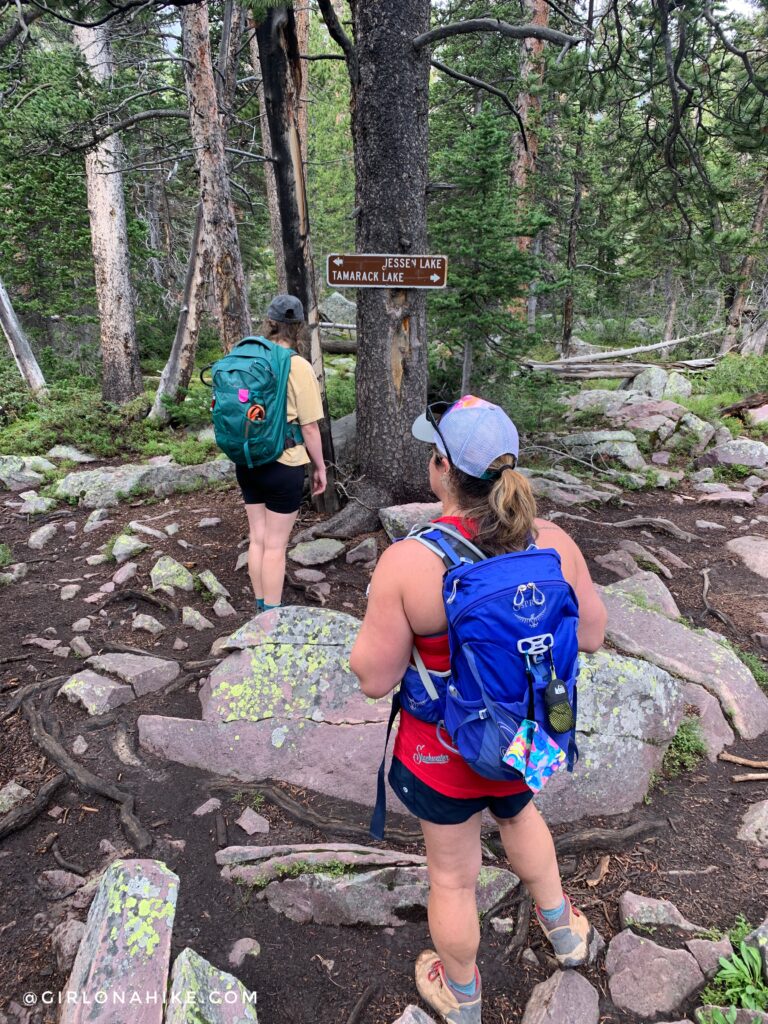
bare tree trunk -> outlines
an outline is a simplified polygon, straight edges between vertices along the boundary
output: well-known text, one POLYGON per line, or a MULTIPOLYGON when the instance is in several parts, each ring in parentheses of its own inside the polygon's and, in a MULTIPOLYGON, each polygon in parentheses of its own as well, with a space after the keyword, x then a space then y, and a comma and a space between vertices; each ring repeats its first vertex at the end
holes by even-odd
POLYGON ((337 511, 339 504, 335 484, 334 454, 325 385, 314 268, 311 244, 300 126, 301 99, 304 89, 304 70, 300 56, 294 14, 289 7, 270 8, 256 30, 256 35, 262 72, 262 84, 273 163, 282 247, 285 259, 286 290, 300 299, 304 306, 310 333, 309 346, 302 353, 311 363, 320 384, 325 416, 320 425, 324 457, 328 467, 328 485, 325 493, 315 503, 319 511, 330 513, 337 511))
POLYGON ((573 175, 574 189, 569 220, 566 265, 568 277, 564 298, 561 346, 561 354, 564 359, 569 356, 573 331, 574 301, 577 245, 582 193, 582 184, 581 167, 583 150, 584 122, 582 117, 579 127, 574 160, 574 170, 573 175))
POLYGON ((9 296, 1 280, 0 283, 0 324, 10 347, 11 353, 22 377, 34 397, 40 401, 48 399, 48 389, 42 372, 37 362, 28 340, 15 313, 9 296))
POLYGON ((747 355, 764 356, 768 339, 768 319, 761 324, 753 329, 747 334, 742 343, 739 350, 742 355, 747 355))
POLYGON ((190 112, 190 123, 199 177, 204 231, 210 244, 212 263, 213 290, 223 350, 228 351, 244 336, 251 333, 251 321, 237 228, 231 196, 222 128, 218 120, 217 98, 209 42, 209 23, 207 2, 184 7, 179 12, 182 28, 185 79, 190 112))
MULTIPOLYGON (((210 239, 204 230, 202 200, 198 205, 190 250, 189 260, 176 332, 168 361, 164 369, 149 418, 161 422, 167 422, 169 418, 167 403, 175 401, 186 392, 192 376, 200 327, 204 310, 212 259, 210 239)), ((225 132, 231 119, 231 109, 235 96, 237 76, 237 60, 243 23, 241 9, 233 5, 233 0, 228 0, 225 5, 219 55, 217 65, 216 91, 221 114, 221 129, 225 132)))
MULTIPOLYGON (((533 333, 536 328, 536 319, 538 300, 537 287, 535 279, 529 286, 527 300, 526 299, 527 312, 526 317, 528 330, 533 333)), ((536 257, 540 256, 542 249, 542 234, 541 232, 534 238, 533 249, 533 253, 536 257)))
POLYGON ((736 346, 756 257, 756 249, 761 242, 768 214, 768 173, 767 171, 752 223, 750 237, 745 255, 742 259, 738 272, 738 280, 733 301, 727 315, 726 330, 719 354, 724 355, 736 346))
POLYGON ((471 379, 473 364, 473 354, 471 341, 468 337, 464 342, 463 353, 461 387, 461 395, 469 394, 471 390, 471 379))
POLYGON ((288 290, 277 190, 270 132, 264 96, 263 82, 264 78, 256 35, 256 21, 250 13, 247 20, 250 38, 250 54, 254 75, 260 79, 257 88, 257 93, 260 115, 260 126, 263 155, 266 159, 264 170, 267 201, 269 215, 272 246, 275 262, 277 291, 285 294, 288 290))
MULTIPOLYGON (((352 6, 356 59, 351 65, 352 97, 352 127, 356 181, 356 247, 358 252, 418 254, 427 251, 425 194, 428 177, 428 133, 429 53, 412 49, 409 41, 428 29, 430 18, 430 0, 394 0, 386 5, 355 0, 352 6)), ((397 501, 423 497, 426 487, 426 468, 423 447, 411 437, 411 423, 425 408, 427 377, 426 302, 424 291, 410 290, 360 289, 357 293, 357 448, 359 467, 368 482, 376 484, 397 501)))
POLYGON ((667 299, 667 315, 665 324, 664 335, 664 340, 671 340, 675 335, 675 325, 680 289, 680 281, 679 277, 673 274, 672 270, 668 268, 665 272, 665 292, 667 299))
MULTIPOLYGON (((118 135, 112 135, 87 153, 85 160, 90 225, 100 319, 100 341, 103 367, 102 392, 104 400, 123 404, 142 394, 143 388, 135 330, 134 296, 131 286, 125 205, 121 168, 124 154, 122 143, 118 135)), ((113 60, 106 27, 93 28, 74 27, 73 36, 95 80, 101 84, 109 83, 113 75, 113 60)))
POLYGON ((168 422, 169 414, 166 403, 177 400, 188 388, 193 371, 202 313, 204 308, 211 262, 210 250, 203 228, 202 215, 199 208, 195 222, 188 266, 177 327, 169 358, 163 370, 152 408, 148 418, 163 423, 168 422))

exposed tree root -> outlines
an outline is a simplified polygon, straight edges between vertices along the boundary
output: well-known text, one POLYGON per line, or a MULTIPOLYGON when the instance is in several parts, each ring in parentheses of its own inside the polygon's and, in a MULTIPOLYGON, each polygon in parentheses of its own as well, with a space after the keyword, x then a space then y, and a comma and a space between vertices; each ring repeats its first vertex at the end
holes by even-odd
POLYGON ((380 526, 378 514, 379 509, 393 503, 392 496, 385 490, 367 482, 357 486, 355 493, 350 493, 347 505, 328 520, 322 521, 307 529, 302 531, 294 538, 296 543, 321 537, 327 537, 348 540, 360 534, 377 530, 380 526))
POLYGON ((696 536, 682 529, 670 521, 664 518, 641 516, 618 522, 610 522, 606 520, 599 522, 589 518, 558 510, 548 516, 551 520, 563 518, 588 523, 600 528, 607 527, 617 528, 632 527, 649 527, 660 532, 666 533, 682 541, 691 542, 698 540, 696 536))
POLYGON ((718 755, 720 760, 746 767, 758 769, 768 769, 768 761, 757 761, 748 759, 731 754, 724 751, 718 755))
POLYGON ((52 796, 66 780, 66 776, 59 773, 42 785, 32 802, 15 808, 0 819, 0 840, 12 833, 20 830, 30 823, 41 813, 46 809, 52 796))
POLYGON ((125 589, 109 594, 103 604, 103 608, 117 600, 132 600, 143 601, 168 612, 172 616, 174 621, 178 622, 180 618, 180 613, 177 605, 173 602, 167 599, 142 591, 134 589, 125 589))
POLYGON ((368 985, 356 1002, 345 1024, 358 1024, 368 1004, 379 990, 379 982, 377 981, 368 985))
POLYGON ((660 819, 646 819, 617 830, 597 828, 586 829, 560 836, 555 839, 555 847, 558 854, 575 853, 598 850, 617 852, 658 832, 665 828, 665 822, 660 819))
MULTIPOLYGON (((211 786, 211 792, 222 791, 251 791, 260 793, 266 799, 277 806, 295 820, 329 835, 345 836, 370 840, 368 828, 338 819, 325 816, 293 799, 276 785, 270 782, 256 783, 234 783, 227 780, 223 780, 211 786)), ((386 828, 385 840, 410 844, 420 841, 422 837, 421 830, 405 830, 386 828)))
POLYGON ((22 704, 26 698, 64 683, 69 678, 66 674, 44 680, 40 680, 36 682, 23 687, 15 693, 8 706, 0 716, 0 723, 11 717, 14 713, 22 704))
POLYGON ((499 959, 503 962, 507 961, 514 952, 523 949, 527 943, 529 931, 532 906, 532 901, 527 889, 524 889, 520 902, 515 930, 512 938, 503 951, 499 959))
POLYGON ((86 792, 103 796, 119 804, 121 822, 127 837, 139 853, 151 847, 153 841, 151 835, 140 823, 134 813, 134 796, 101 778, 77 763, 45 728, 40 714, 28 701, 22 705, 24 715, 30 726, 32 738, 48 759, 61 768, 76 785, 86 792))
POLYGON ((64 870, 72 872, 79 875, 85 875, 86 870, 82 865, 66 860, 61 853, 58 846, 58 840, 54 840, 51 846, 51 852, 56 863, 64 870))

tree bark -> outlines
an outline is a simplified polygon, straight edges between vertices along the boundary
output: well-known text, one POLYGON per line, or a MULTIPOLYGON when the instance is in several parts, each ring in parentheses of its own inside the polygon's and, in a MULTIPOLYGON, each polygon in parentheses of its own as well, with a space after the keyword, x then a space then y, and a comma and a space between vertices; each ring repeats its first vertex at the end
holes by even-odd
POLYGON ((271 147, 282 250, 284 255, 286 291, 300 299, 304 306, 310 337, 309 343, 300 354, 309 359, 320 383, 325 418, 319 424, 325 460, 328 466, 328 485, 324 494, 314 501, 316 508, 323 513, 333 513, 340 507, 336 490, 335 461, 325 386, 313 257, 311 245, 301 133, 301 110, 305 76, 298 43, 296 20, 292 8, 270 8, 256 30, 256 36, 262 73, 264 104, 271 147))
POLYGON ((564 299, 561 346, 561 355, 565 358, 569 357, 573 330, 575 278, 579 222, 582 196, 582 187, 581 167, 583 150, 584 120, 582 116, 579 126, 574 161, 573 181, 574 189, 569 220, 566 265, 568 276, 564 299))
MULTIPOLYGON (((428 48, 415 52, 410 41, 429 29, 430 0, 396 0, 386 5, 355 1, 352 5, 356 58, 350 65, 352 88, 352 128, 356 181, 356 247, 358 252, 418 254, 427 252, 426 189, 428 178, 428 93, 430 66, 428 48)), ((359 289, 357 305, 358 360, 356 377, 358 466, 367 480, 390 494, 395 501, 423 497, 426 489, 426 460, 423 445, 413 439, 410 426, 425 406, 427 379, 426 302, 424 291, 414 290, 359 289)))
MULTIPOLYGON (((143 387, 135 329, 134 295, 131 285, 125 205, 121 168, 124 161, 124 150, 118 134, 110 136, 86 154, 85 163, 92 246, 100 320, 100 341, 103 367, 102 376, 102 396, 107 401, 123 404, 142 394, 143 387)), ((95 80, 101 84, 109 84, 114 72, 112 53, 106 29, 101 26, 96 28, 74 27, 73 36, 95 80)))
POLYGON ((209 23, 207 2, 180 9, 185 77, 190 113, 190 123, 199 178, 204 232, 210 244, 214 296, 223 350, 228 352, 242 337, 251 333, 251 321, 234 209, 231 198, 222 127, 218 120, 217 98, 209 42, 209 23))
POLYGON ((163 370, 152 408, 148 418, 163 423, 170 419, 166 402, 175 400, 187 391, 193 371, 202 313, 204 309, 211 263, 210 249, 203 228, 202 214, 199 208, 195 220, 190 256, 176 331, 169 358, 163 370))
POLYGON ((1 280, 0 282, 0 324, 10 347, 11 353, 22 377, 34 397, 42 402, 49 397, 46 382, 29 343, 14 310, 9 296, 1 280))
POLYGON ((680 290, 680 281, 679 277, 673 274, 672 270, 668 268, 665 273, 665 293, 667 300, 668 308, 664 332, 664 340, 670 340, 674 338, 675 323, 680 290))
POLYGON ((727 313, 726 331, 719 354, 724 355, 736 346, 746 303, 749 286, 755 263, 758 247, 761 243, 768 213, 768 172, 767 170, 751 227, 750 239, 738 271, 738 280, 733 301, 727 313))

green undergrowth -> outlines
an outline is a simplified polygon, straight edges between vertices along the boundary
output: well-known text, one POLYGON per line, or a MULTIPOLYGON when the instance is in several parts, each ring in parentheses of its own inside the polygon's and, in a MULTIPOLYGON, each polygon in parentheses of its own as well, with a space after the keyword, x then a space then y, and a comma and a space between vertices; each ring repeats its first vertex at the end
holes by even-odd
POLYGON ((10 564, 11 564, 13 556, 10 547, 4 543, 0 543, 0 568, 3 568, 10 564))
MULTIPOLYGON (((189 432, 209 425, 209 392, 200 385, 193 385, 185 402, 168 406, 171 418, 167 426, 146 419, 153 397, 150 391, 122 407, 102 402, 94 382, 79 376, 67 381, 54 381, 50 386, 50 400, 45 403, 34 402, 28 395, 19 396, 12 392, 11 401, 0 400, 0 454, 43 455, 54 445, 67 444, 103 459, 119 457, 146 459, 160 455, 171 455, 177 463, 187 465, 197 464, 211 459, 217 450, 213 442, 199 440, 189 432)), ((10 376, 0 367, 0 393, 10 376)))
POLYGON ((750 671, 758 684, 762 689, 768 692, 768 666, 762 658, 749 651, 744 650, 743 648, 724 637, 717 640, 723 646, 732 651, 750 671))
POLYGON ((695 718, 684 718, 664 755, 662 766, 663 774, 668 778, 673 778, 683 773, 693 770, 706 754, 706 747, 702 738, 699 721, 695 718))
POLYGON ((729 958, 720 958, 720 968, 710 983, 700 994, 701 1002, 722 1006, 758 1011, 768 1010, 768 986, 763 979, 761 954, 759 950, 746 944, 742 939, 737 945, 737 951, 729 958))
POLYGON ((346 376, 326 376, 326 390, 330 416, 335 420, 353 412, 355 408, 355 380, 354 375, 346 376))

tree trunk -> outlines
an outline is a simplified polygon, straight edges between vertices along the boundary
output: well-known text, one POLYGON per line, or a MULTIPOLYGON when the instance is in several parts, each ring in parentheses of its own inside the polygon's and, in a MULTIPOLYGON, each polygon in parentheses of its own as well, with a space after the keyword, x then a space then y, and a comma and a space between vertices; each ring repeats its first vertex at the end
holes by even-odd
MULTIPOLYGON (((414 50, 409 41, 428 29, 430 18, 430 0, 394 0, 386 5, 355 0, 352 7, 357 60, 351 64, 352 96, 352 129, 356 178, 356 247, 358 252, 417 254, 427 252, 426 197, 428 176, 428 144, 429 52, 414 50)), ((426 302, 423 290, 361 289, 357 293, 357 450, 360 469, 368 481, 379 485, 397 501, 423 497, 426 489, 426 455, 423 445, 411 438, 411 422, 425 409, 427 377, 426 302)))
POLYGON ((28 340, 15 313, 9 296, 1 280, 0 282, 0 324, 8 342, 12 355, 22 377, 34 397, 39 400, 46 400, 48 396, 48 389, 42 372, 37 362, 28 340))
POLYGON ((573 181, 574 185, 573 197, 569 219, 566 265, 568 275, 564 298, 561 349, 561 354, 564 359, 569 356, 573 329, 575 278, 579 222, 583 188, 582 175, 582 163, 585 128, 585 118, 583 110, 579 124, 574 159, 573 181))
MULTIPOLYGON (((521 133, 516 138, 514 157, 510 170, 510 182, 517 194, 518 213, 523 217, 531 199, 529 191, 530 180, 535 170, 539 144, 537 119, 541 108, 541 102, 534 86, 540 86, 543 80, 544 66, 543 55, 544 41, 532 38, 521 40, 520 79, 524 86, 518 94, 515 105, 525 128, 527 150, 521 133)), ((549 21, 549 7, 546 0, 525 0, 522 20, 529 24, 546 27, 549 21)), ((527 252, 532 240, 529 236, 519 236, 518 245, 521 252, 527 252)))
POLYGON ((745 337, 739 349, 740 353, 744 355, 764 356, 768 339, 768 320, 766 320, 757 327, 753 327, 745 337))
POLYGON ((273 155, 263 87, 264 76, 262 70, 258 42, 255 35, 256 25, 253 15, 249 15, 248 21, 251 62, 255 76, 260 79, 257 88, 257 93, 260 115, 260 127, 262 143, 262 153, 265 158, 264 169, 267 202, 269 215, 272 246, 275 261, 277 289, 279 293, 286 293, 288 289, 286 274, 285 255, 283 250, 282 235, 274 164, 272 163, 273 155))
POLYGON ((463 352, 462 368, 461 387, 461 395, 469 394, 471 390, 471 379, 473 363, 472 341, 467 338, 464 343, 463 352))
POLYGON ((190 113, 190 125, 199 177, 204 231, 210 244, 212 264, 213 290, 223 350, 228 352, 242 337, 251 333, 251 321, 237 228, 231 196, 222 128, 218 120, 217 98, 209 42, 209 23, 207 2, 184 7, 179 12, 182 28, 185 79, 190 113))
POLYGON ((320 425, 324 457, 328 467, 328 485, 325 493, 315 501, 319 512, 330 513, 337 511, 339 506, 335 483, 335 460, 331 435, 331 424, 326 395, 314 270, 310 236, 300 125, 301 98, 304 92, 304 71, 300 57, 294 14, 289 7, 270 8, 256 30, 256 35, 262 72, 264 103, 271 146, 282 247, 285 259, 286 290, 300 299, 304 305, 310 336, 309 344, 301 354, 310 361, 320 384, 325 416, 320 425))
POLYGON ((664 332, 664 340, 671 340, 675 335, 675 323, 680 290, 680 278, 673 274, 672 269, 667 269, 665 273, 665 292, 667 300, 668 308, 664 332))
POLYGON ((727 315, 726 330, 719 354, 724 355, 736 346, 742 318, 746 304, 749 286, 757 254, 756 250, 761 243, 768 213, 768 173, 767 171, 752 223, 750 237, 745 254, 738 269, 738 280, 733 300, 727 315))
POLYGON ((211 262, 210 249, 203 228, 201 211, 198 207, 190 252, 190 256, 176 331, 169 358, 164 368, 152 408, 148 418, 164 423, 170 419, 166 401, 176 401, 188 388, 193 371, 201 318, 204 307, 211 262))
MULTIPOLYGON (((100 341, 103 367, 102 376, 102 395, 105 400, 121 404, 128 402, 142 393, 143 387, 135 330, 134 298, 131 285, 124 195, 121 169, 124 153, 120 137, 114 134, 87 153, 85 160, 88 201, 100 321, 100 341)), ((113 60, 107 32, 104 26, 93 28, 74 27, 74 38, 95 80, 101 84, 108 83, 113 76, 113 60)))
MULTIPOLYGON (((210 238, 204 229, 202 201, 197 209, 177 328, 168 361, 164 369, 149 418, 161 422, 168 422, 167 401, 175 401, 187 391, 193 372, 200 327, 204 310, 212 261, 210 238)), ((221 128, 225 132, 231 119, 231 111, 236 89, 238 56, 243 22, 240 8, 234 6, 232 0, 226 0, 217 68, 216 87, 218 104, 221 111, 221 128)))

